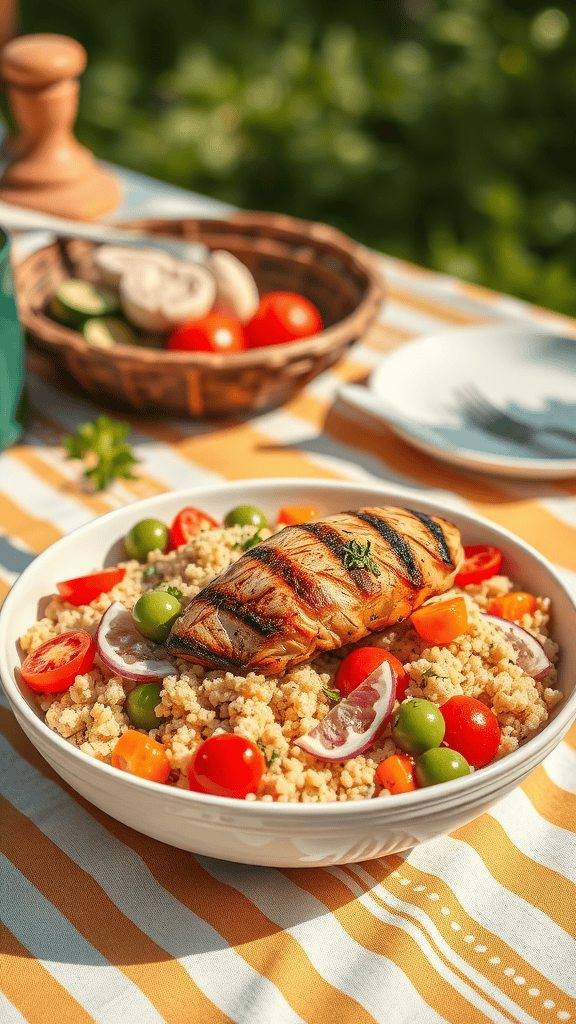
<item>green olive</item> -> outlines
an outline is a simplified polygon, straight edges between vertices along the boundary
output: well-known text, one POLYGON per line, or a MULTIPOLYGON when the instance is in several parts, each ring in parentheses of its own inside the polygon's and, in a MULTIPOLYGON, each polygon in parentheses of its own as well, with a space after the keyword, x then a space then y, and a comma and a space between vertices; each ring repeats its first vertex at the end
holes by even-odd
POLYGON ((133 607, 132 615, 135 626, 141 635, 159 644, 165 643, 173 624, 181 613, 181 604, 178 598, 165 591, 157 590, 151 590, 141 596, 133 607))
POLYGON ((164 551, 168 542, 168 528, 160 520, 149 518, 135 524, 125 537, 124 544, 126 551, 130 558, 144 560, 150 551, 158 550, 164 551))
POLYGON ((423 752, 417 762, 415 772, 416 780, 419 786, 423 787, 433 785, 466 775, 470 773, 470 766, 464 757, 459 753, 447 747, 434 747, 423 752))
POLYGON ((155 708, 160 702, 160 693, 163 684, 159 682, 138 684, 130 693, 125 703, 124 708, 134 726, 148 731, 159 726, 163 722, 167 720, 163 717, 158 717, 155 712, 155 708))
POLYGON ((241 505, 231 510, 225 517, 224 522, 224 527, 231 527, 236 525, 243 526, 251 525, 260 528, 268 527, 268 521, 265 515, 261 510, 254 506, 248 505, 241 505))
POLYGON ((419 698, 415 698, 402 702, 394 714, 392 732, 392 736, 397 746, 408 753, 417 755, 431 748, 438 747, 443 740, 445 729, 444 719, 438 707, 430 701, 419 698))

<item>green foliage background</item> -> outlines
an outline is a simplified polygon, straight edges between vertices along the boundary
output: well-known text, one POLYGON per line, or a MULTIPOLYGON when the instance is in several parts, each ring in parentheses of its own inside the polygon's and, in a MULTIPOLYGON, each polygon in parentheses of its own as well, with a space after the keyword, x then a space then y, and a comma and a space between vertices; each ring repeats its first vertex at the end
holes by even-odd
POLYGON ((555 7, 531 0, 385 0, 352 4, 349 0, 195 0, 21 0, 21 32, 56 31, 77 37, 89 51, 89 67, 83 78, 77 136, 103 158, 246 208, 277 210, 330 223, 375 248, 576 316, 576 181, 573 138, 576 115, 576 42, 571 4, 555 7))

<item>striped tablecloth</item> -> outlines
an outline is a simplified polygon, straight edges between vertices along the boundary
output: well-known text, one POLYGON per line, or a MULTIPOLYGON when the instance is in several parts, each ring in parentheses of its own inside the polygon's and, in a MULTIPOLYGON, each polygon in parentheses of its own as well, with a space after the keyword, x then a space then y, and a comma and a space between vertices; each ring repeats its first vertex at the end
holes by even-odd
MULTIPOLYGON (((280 870, 235 865, 175 850, 135 832, 104 815, 66 787, 25 738, 4 701, 0 709, 2 838, 3 962, 0 986, 0 1019, 7 1024, 225 1024, 375 1024, 576 1021, 576 725, 548 760, 493 810, 457 832, 402 854, 347 867, 280 870)), ((140 462, 137 481, 116 483, 101 496, 88 496, 79 489, 77 464, 66 461, 60 438, 101 411, 91 402, 30 371, 28 384, 36 413, 23 443, 0 455, 0 597, 33 557, 61 535, 114 507, 169 489, 227 479, 291 476, 381 480, 436 493, 516 532, 550 559, 576 593, 576 479, 553 483, 515 483, 459 472, 419 453, 336 397, 341 382, 363 379, 384 351, 406 339, 445 325, 465 325, 505 319, 552 324, 576 338, 576 322, 385 257, 380 261, 389 294, 378 325, 333 369, 314 381, 289 406, 247 421, 224 425, 131 416, 132 442, 140 462)))

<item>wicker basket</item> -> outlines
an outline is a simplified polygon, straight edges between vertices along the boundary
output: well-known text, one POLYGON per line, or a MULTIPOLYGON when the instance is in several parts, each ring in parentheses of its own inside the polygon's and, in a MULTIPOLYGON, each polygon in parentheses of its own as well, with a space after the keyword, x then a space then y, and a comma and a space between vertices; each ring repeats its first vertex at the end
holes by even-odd
POLYGON ((26 259, 14 270, 20 317, 31 343, 56 357, 85 391, 96 397, 120 399, 132 409, 157 413, 186 413, 196 418, 261 412, 287 402, 311 379, 336 362, 350 344, 362 336, 379 311, 384 295, 382 280, 366 250, 338 231, 326 225, 302 221, 275 214, 244 212, 225 220, 139 220, 123 224, 127 228, 200 242, 210 249, 224 249, 234 254, 252 271, 261 293, 274 290, 289 290, 305 295, 318 307, 326 329, 311 338, 234 354, 170 351, 118 344, 108 350, 90 346, 80 333, 60 326, 44 313, 62 279, 73 276, 90 279, 92 243, 73 239, 48 246, 26 259))

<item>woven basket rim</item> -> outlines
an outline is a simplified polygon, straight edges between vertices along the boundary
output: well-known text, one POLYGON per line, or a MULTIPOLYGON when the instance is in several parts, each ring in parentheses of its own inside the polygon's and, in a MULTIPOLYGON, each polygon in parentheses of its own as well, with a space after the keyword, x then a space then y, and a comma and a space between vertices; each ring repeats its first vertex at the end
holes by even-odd
MULTIPOLYGON (((141 218, 117 222, 113 226, 133 230, 152 230, 152 226, 179 226, 182 231, 189 225, 244 227, 271 228, 276 236, 292 237, 296 234, 306 235, 314 245, 327 244, 366 275, 368 283, 366 292, 356 308, 341 320, 310 337, 280 344, 249 349, 236 353, 221 353, 171 350, 119 343, 107 348, 101 348, 89 344, 80 333, 57 323, 42 312, 36 312, 25 305, 20 312, 21 324, 33 335, 41 335, 43 345, 56 349, 66 348, 83 355, 90 353, 98 355, 99 360, 112 363, 119 357, 130 358, 135 364, 148 365, 152 363, 177 366, 190 366, 236 369, 262 366, 279 367, 301 356, 321 356, 332 349, 334 345, 353 334, 360 335, 374 316, 385 295, 383 279, 376 267, 376 256, 338 229, 326 224, 296 219, 288 215, 255 211, 241 211, 224 218, 207 217, 141 218)), ((58 247, 57 241, 30 255, 15 267, 16 277, 22 276, 40 255, 58 247)), ((166 238, 182 237, 180 233, 167 233, 166 238)))

